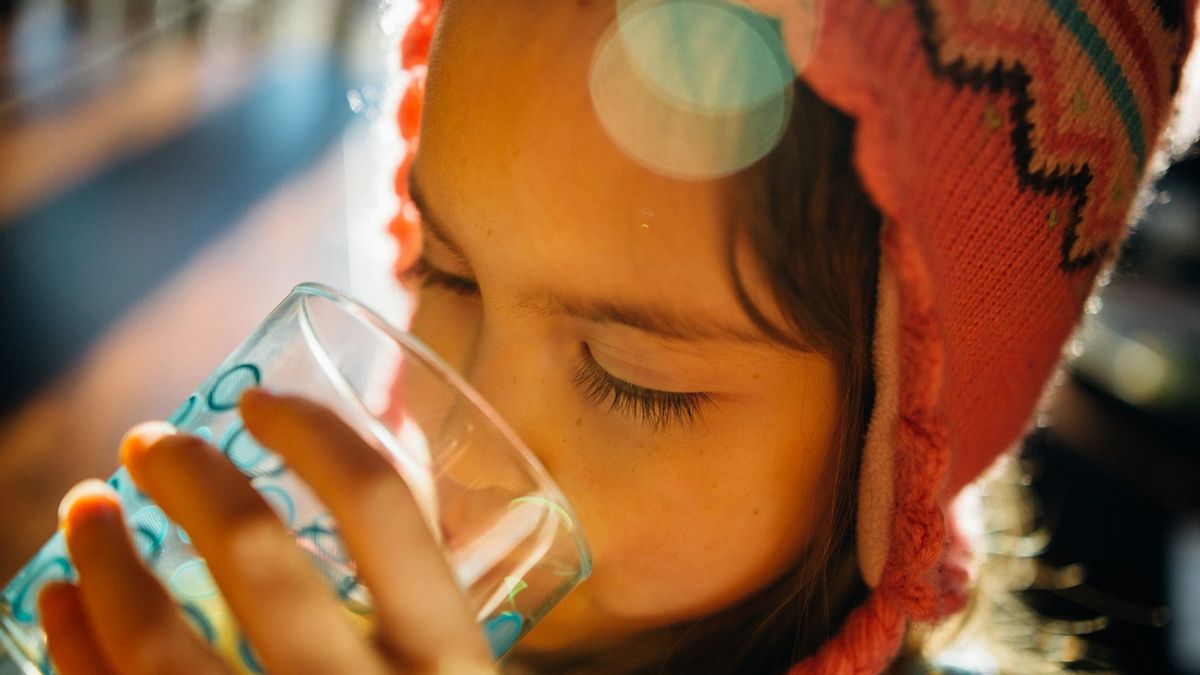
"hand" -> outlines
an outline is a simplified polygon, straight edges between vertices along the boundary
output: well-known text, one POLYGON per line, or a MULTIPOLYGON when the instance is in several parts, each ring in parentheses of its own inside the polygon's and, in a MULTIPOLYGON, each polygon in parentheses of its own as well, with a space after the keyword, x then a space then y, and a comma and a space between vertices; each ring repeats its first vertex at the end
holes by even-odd
MULTIPOLYGON (((280 455, 336 518, 360 579, 373 596, 376 622, 374 636, 365 636, 347 620, 334 595, 269 506, 230 462, 201 440, 156 422, 134 428, 122 443, 122 461, 139 487, 188 533, 267 672, 278 674, 495 673, 482 634, 404 482, 388 462, 329 410, 305 400, 250 391, 240 401, 245 426, 258 441, 280 455)), ((67 505, 63 531, 79 575, 79 585, 56 584, 47 588, 40 600, 50 653, 62 675, 204 673, 233 672, 201 638, 135 553, 114 495, 95 490, 67 505)))

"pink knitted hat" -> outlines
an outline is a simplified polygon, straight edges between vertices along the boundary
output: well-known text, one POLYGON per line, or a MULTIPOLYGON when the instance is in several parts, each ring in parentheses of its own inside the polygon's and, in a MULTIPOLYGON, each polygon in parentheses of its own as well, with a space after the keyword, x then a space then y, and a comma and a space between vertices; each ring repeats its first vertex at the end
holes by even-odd
MULTIPOLYGON (((802 78, 824 100, 857 119, 854 162, 865 187, 884 217, 875 343, 876 399, 862 461, 858 517, 859 561, 872 593, 818 653, 796 665, 792 673, 878 673, 894 658, 908 620, 934 621, 963 607, 970 572, 949 511, 951 500, 1021 436, 1099 272, 1113 257, 1159 155, 1193 28, 1197 0, 744 0, 746 5, 779 19, 790 58, 802 78)), ((423 0, 402 44, 402 64, 411 76, 399 108, 399 126, 409 148, 395 180, 402 207, 390 227, 402 244, 398 269, 408 268, 420 231, 416 208, 407 196, 407 179, 418 132, 426 59, 441 0, 423 0)))

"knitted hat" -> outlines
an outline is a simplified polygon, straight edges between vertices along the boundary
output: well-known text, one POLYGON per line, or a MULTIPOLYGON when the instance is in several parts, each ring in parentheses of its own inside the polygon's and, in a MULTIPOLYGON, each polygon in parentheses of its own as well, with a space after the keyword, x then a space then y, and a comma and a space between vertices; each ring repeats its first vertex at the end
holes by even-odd
MULTIPOLYGON (((745 0, 745 4, 780 19, 786 48, 799 75, 822 99, 857 119, 854 162, 867 191, 884 217, 875 343, 876 399, 861 467, 858 521, 859 566, 873 592, 817 654, 796 665, 794 673, 877 673, 895 656, 908 620, 934 621, 963 607, 969 574, 949 510, 951 500, 1021 436, 1098 274, 1113 257, 1158 159, 1193 28, 1196 0, 745 0)), ((419 228, 416 209, 407 196, 407 177, 419 124, 426 59, 441 0, 424 0, 402 41, 402 65, 411 75, 398 110, 401 135, 410 142, 395 181, 402 207, 390 227, 402 243, 398 269, 408 268, 419 228)))

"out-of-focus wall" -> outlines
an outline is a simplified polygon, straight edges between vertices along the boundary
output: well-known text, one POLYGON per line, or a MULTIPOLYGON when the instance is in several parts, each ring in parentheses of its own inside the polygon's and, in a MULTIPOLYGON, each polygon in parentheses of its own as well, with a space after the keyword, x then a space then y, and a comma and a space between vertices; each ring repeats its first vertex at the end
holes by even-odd
POLYGON ((7 579, 55 527, 56 502, 80 478, 108 476, 116 466, 116 443, 130 424, 167 415, 295 284, 302 281, 328 282, 399 318, 405 303, 390 275, 391 245, 384 227, 393 206, 390 173, 398 157, 387 88, 396 34, 411 3, 344 0, 11 0, 0 4, 0 534, 0 578, 7 579))

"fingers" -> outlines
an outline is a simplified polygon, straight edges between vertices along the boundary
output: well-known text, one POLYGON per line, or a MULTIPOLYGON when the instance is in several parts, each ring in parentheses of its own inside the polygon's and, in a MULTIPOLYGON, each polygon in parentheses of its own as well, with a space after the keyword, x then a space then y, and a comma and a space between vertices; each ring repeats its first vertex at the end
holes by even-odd
POLYGON ((135 437, 121 448, 123 460, 135 482, 188 533, 260 659, 269 672, 296 673, 379 672, 382 662, 342 614, 334 594, 319 578, 310 562, 267 504, 238 470, 214 449, 196 437, 181 434, 166 436, 147 446, 135 437))
MULTIPOLYGON (((77 592, 53 589, 45 599, 51 610, 47 631, 51 633, 52 655, 73 667, 103 654, 95 663, 107 663, 117 672, 139 675, 179 672, 178 664, 187 663, 190 673, 229 673, 222 663, 190 627, 167 593, 138 557, 129 538, 115 493, 101 481, 88 481, 75 488, 65 499, 64 537, 80 578, 77 592)), ((96 665, 75 672, 96 673, 96 665)))
POLYGON ((242 396, 241 409, 246 427, 259 442, 281 455, 337 518, 343 537, 356 562, 359 576, 374 597, 380 638, 409 663, 430 668, 446 655, 455 654, 487 664, 488 654, 483 637, 409 489, 391 464, 332 412, 323 407, 296 397, 278 397, 253 389, 242 396))
POLYGON ((105 658, 88 623, 77 586, 66 583, 52 583, 43 588, 39 596, 39 611, 47 638, 47 649, 59 675, 110 675, 111 671, 105 665, 105 658))

